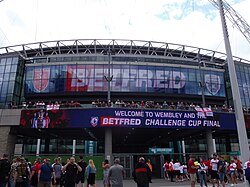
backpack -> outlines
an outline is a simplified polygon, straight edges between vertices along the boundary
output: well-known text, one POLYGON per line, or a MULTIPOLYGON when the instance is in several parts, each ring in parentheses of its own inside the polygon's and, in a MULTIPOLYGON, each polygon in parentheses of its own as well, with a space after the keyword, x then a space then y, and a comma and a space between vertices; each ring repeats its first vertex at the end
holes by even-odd
POLYGON ((28 180, 28 171, 27 167, 29 167, 25 164, 21 164, 19 165, 18 165, 16 169, 17 173, 17 177, 16 181, 19 182, 23 182, 28 180))

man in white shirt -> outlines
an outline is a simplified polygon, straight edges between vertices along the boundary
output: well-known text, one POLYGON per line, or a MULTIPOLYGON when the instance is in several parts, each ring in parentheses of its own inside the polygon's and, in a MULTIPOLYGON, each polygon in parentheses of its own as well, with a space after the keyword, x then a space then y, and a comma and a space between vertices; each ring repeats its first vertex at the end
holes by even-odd
POLYGON ((218 187, 219 187, 219 181, 218 168, 218 164, 219 160, 217 158, 217 154, 213 154, 213 158, 210 163, 211 169, 211 175, 212 183, 213 187, 215 186, 215 183, 217 183, 218 187))
POLYGON ((173 165, 173 169, 176 177, 176 182, 179 182, 181 180, 180 177, 180 165, 181 165, 179 161, 177 159, 176 161, 173 165))

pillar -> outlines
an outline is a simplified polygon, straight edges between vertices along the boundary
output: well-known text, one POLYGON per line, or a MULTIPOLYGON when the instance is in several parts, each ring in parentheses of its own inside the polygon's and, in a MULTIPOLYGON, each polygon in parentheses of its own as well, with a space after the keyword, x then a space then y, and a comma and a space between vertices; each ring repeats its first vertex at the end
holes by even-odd
POLYGON ((226 138, 226 151, 227 153, 231 152, 231 142, 230 138, 226 138))
POLYGON ((39 156, 40 152, 41 140, 42 139, 37 139, 37 143, 36 152, 36 156, 39 156))
POLYGON ((208 157, 209 157, 214 153, 216 152, 216 149, 214 141, 213 143, 212 131, 211 129, 207 129, 206 132, 206 137, 207 149, 208 157))
POLYGON ((9 154, 7 155, 12 156, 14 153, 16 140, 16 136, 15 134, 11 134, 10 131, 11 131, 11 127, 5 126, 1 126, 0 129, 0 156, 1 158, 3 154, 9 154))
POLYGON ((187 161, 185 147, 185 142, 183 139, 182 141, 181 144, 182 142, 182 146, 183 160, 185 164, 187 161))
POLYGON ((215 139, 211 139, 213 140, 213 145, 214 151, 213 149, 214 153, 218 152, 216 150, 216 143, 215 139))
POLYGON ((76 148, 76 140, 74 138, 73 141, 72 152, 72 156, 75 156, 76 148))
POLYGON ((112 129, 110 128, 105 128, 105 149, 104 147, 105 151, 105 159, 110 160, 108 161, 112 161, 112 129))

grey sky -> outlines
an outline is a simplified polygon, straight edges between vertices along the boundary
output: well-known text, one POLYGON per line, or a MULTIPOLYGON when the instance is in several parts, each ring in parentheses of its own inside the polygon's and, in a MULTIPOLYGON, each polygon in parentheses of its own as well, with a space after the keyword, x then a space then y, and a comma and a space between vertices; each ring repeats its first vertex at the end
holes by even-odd
MULTIPOLYGON (((220 23, 219 11, 210 4, 208 0, 115 0, 20 0, 4 0, 0 5, 0 47, 5 46, 26 43, 52 40, 100 38, 115 39, 132 39, 149 40, 181 44, 199 47, 224 52, 224 47, 222 31, 220 23)), ((228 21, 228 25, 232 48, 233 55, 250 60, 250 45, 238 30, 228 21)), ((250 0, 227 0, 250 24, 250 15, 247 9, 250 5, 250 0)))

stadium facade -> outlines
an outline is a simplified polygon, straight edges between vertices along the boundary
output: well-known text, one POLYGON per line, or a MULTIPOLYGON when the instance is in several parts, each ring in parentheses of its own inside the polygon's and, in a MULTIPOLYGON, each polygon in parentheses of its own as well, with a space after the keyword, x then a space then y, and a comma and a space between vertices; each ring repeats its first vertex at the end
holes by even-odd
MULTIPOLYGON (((217 152, 226 153, 238 151, 238 143, 234 113, 228 112, 214 111, 213 118, 200 119, 196 112, 181 109, 160 107, 156 109, 152 106, 158 103, 163 106, 164 101, 169 104, 174 103, 202 104, 202 96, 204 96, 206 105, 213 107, 232 106, 232 96, 226 61, 226 54, 210 50, 183 45, 159 42, 130 40, 116 40, 88 39, 83 40, 52 41, 4 47, 0 48, 0 103, 2 107, 0 129, 1 137, 5 143, 1 148, 1 152, 8 151, 12 154, 84 154, 89 154, 87 150, 90 142, 93 153, 103 154, 107 148, 104 142, 106 137, 111 135, 113 139, 112 152, 117 154, 124 153, 149 153, 150 148, 165 148, 176 154, 191 153, 207 153, 207 148, 205 134, 206 129, 211 129, 217 152), (114 103, 118 100, 127 103, 146 102, 148 107, 136 108, 117 105, 108 108, 98 107, 90 103, 97 100, 107 102, 109 78, 111 79, 110 84, 111 101, 114 103), (27 108, 28 102, 35 103, 39 101, 63 104, 78 101, 78 108, 68 108, 62 107, 56 110, 47 110, 43 108, 27 108), (32 119, 36 116, 40 116, 42 112, 45 120, 48 116, 49 123, 46 128, 33 128, 32 119), (106 130, 111 128, 111 132, 106 130)), ((246 114, 250 106, 250 61, 235 57, 234 58, 242 103, 246 114)), ((247 129, 249 135, 249 116, 245 114, 247 129)))

